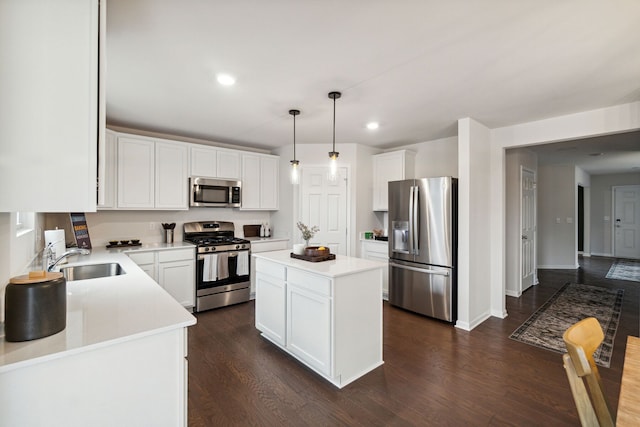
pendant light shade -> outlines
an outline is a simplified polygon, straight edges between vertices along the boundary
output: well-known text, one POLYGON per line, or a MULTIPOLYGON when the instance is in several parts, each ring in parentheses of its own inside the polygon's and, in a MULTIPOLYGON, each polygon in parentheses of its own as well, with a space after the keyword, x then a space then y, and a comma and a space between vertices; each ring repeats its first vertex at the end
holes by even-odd
POLYGON ((328 177, 330 181, 335 181, 337 177, 337 161, 339 154, 335 148, 335 100, 341 97, 341 93, 336 91, 328 93, 328 97, 333 100, 333 141, 332 150, 329 154, 330 162, 330 166, 329 173, 328 177))
POLYGON ((296 158, 295 143, 296 145, 296 133, 295 120, 296 116, 300 114, 300 110, 292 109, 288 113, 293 116, 293 160, 290 161, 291 165, 291 183, 296 186, 299 182, 299 172, 298 168, 299 166, 299 162, 296 158))

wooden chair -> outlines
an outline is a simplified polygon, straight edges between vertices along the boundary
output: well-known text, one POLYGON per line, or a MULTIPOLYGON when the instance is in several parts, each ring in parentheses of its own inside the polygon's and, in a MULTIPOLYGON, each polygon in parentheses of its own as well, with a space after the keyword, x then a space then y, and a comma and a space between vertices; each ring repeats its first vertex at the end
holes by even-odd
POLYGON ((611 409, 605 397, 601 379, 593 355, 604 339, 604 335, 597 319, 592 317, 581 320, 566 330, 563 337, 568 353, 563 356, 564 365, 582 426, 615 426, 615 413, 611 409))

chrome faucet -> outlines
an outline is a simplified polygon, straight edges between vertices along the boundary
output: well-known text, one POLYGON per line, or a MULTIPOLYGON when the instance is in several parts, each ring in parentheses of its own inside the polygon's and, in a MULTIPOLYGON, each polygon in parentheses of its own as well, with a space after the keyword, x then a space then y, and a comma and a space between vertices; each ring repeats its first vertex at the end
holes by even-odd
POLYGON ((54 253, 52 249, 52 244, 48 244, 45 248, 43 252, 43 271, 49 272, 53 270, 54 267, 64 259, 72 255, 86 255, 90 254, 90 250, 82 248, 72 248, 65 252, 61 255, 54 259, 54 253))

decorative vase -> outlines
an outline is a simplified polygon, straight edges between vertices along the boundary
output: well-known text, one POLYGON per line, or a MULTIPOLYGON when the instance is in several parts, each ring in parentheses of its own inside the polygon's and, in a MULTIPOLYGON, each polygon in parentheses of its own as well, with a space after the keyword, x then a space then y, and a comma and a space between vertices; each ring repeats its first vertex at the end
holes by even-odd
POLYGON ((305 247, 308 247, 309 245, 309 239, 306 239, 305 242, 305 247))

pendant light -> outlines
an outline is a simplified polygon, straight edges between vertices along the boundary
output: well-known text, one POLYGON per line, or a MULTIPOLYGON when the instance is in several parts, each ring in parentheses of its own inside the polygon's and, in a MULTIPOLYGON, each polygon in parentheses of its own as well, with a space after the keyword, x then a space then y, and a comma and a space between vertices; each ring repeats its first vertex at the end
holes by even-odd
POLYGON ((337 159, 340 153, 335 150, 335 100, 341 97, 341 92, 333 91, 328 94, 329 98, 333 99, 333 143, 332 150, 329 154, 330 162, 330 169, 328 177, 330 181, 335 181, 337 177, 337 159))
POLYGON ((298 168, 299 166, 299 162, 296 158, 295 144, 296 140, 296 133, 295 120, 296 116, 300 114, 300 110, 292 109, 288 113, 293 116, 293 160, 290 161, 291 165, 291 183, 296 186, 299 182, 299 172, 298 168))

